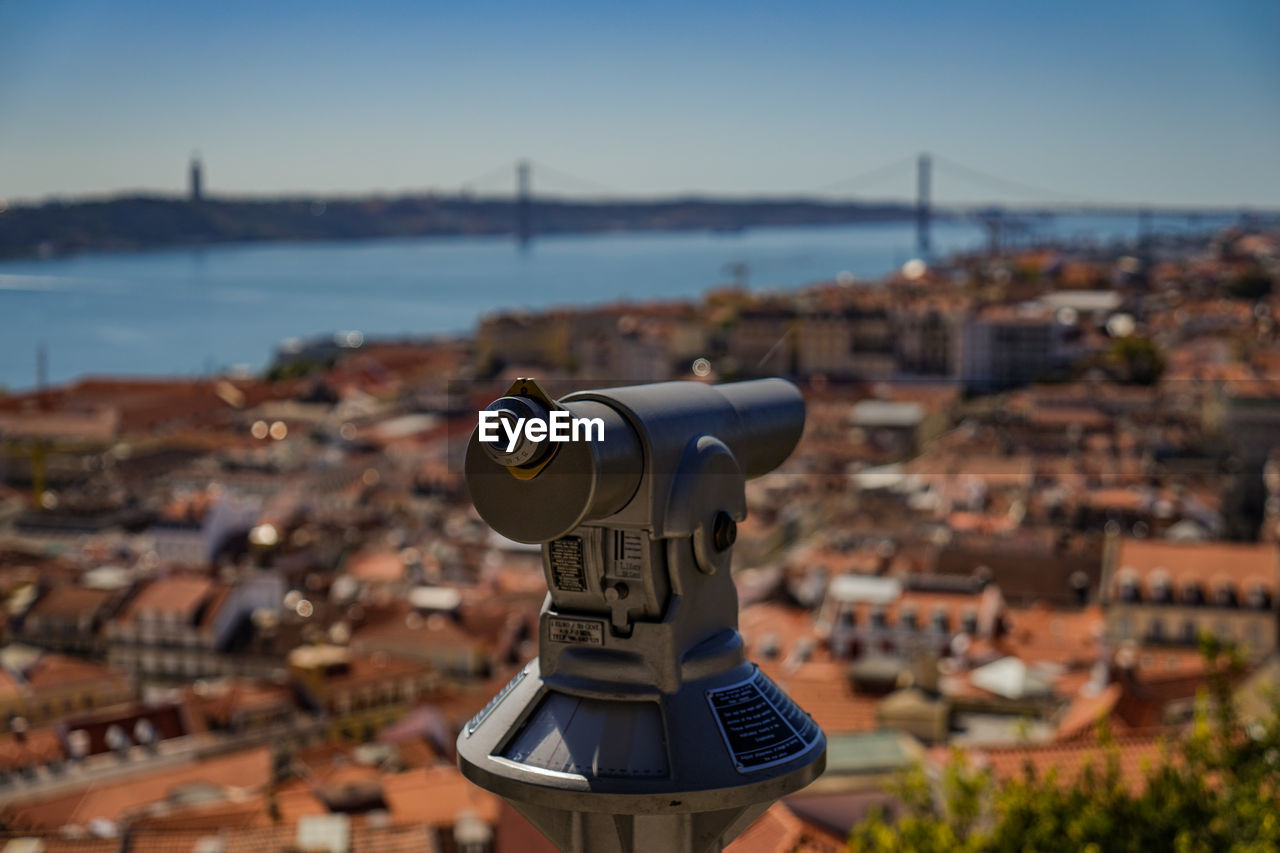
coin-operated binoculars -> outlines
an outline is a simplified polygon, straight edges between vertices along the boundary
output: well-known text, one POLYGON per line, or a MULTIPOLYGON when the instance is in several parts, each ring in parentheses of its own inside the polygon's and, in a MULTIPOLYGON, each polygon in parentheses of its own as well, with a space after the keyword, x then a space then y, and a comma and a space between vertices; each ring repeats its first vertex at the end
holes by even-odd
POLYGON ((580 393, 552 401, 532 380, 519 380, 483 414, 466 450, 466 479, 477 511, 496 531, 517 541, 540 544, 549 593, 540 618, 539 653, 465 727, 457 740, 459 767, 469 779, 508 801, 563 850, 584 853, 648 851, 718 851, 778 799, 812 782, 825 768, 826 739, 819 727, 746 657, 737 627, 738 604, 729 569, 737 522, 746 518, 745 480, 771 471, 789 456, 804 429, 804 405, 797 388, 782 379, 769 379, 716 386, 679 381, 580 393))

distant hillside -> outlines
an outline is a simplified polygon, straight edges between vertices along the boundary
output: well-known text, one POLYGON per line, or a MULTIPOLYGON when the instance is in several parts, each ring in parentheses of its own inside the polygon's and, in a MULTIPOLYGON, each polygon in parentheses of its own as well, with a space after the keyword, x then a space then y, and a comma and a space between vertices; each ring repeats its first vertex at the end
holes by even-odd
MULTIPOLYGON (((54 255, 93 250, 121 251, 214 243, 284 240, 335 240, 434 235, 509 234, 516 230, 517 202, 507 199, 419 196, 353 199, 212 199, 196 202, 166 197, 134 196, 108 199, 12 207, 0 214, 0 257, 54 255)), ((737 230, 754 226, 834 224, 905 219, 913 213, 908 205, 894 204, 826 203, 807 199, 737 200, 683 198, 666 200, 588 202, 540 199, 531 202, 535 234, 669 230, 737 230)))

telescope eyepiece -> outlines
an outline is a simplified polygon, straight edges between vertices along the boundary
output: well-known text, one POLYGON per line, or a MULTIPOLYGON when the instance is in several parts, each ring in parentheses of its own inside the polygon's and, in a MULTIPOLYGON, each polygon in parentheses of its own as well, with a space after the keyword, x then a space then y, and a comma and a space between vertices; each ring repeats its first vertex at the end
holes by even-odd
MULTIPOLYGON (((487 440, 483 430, 479 435, 480 445, 491 460, 500 465, 510 468, 528 467, 536 464, 544 458, 551 449, 551 442, 545 438, 540 441, 531 440, 524 425, 536 421, 546 424, 550 421, 548 410, 536 400, 522 396, 503 396, 486 407, 485 411, 496 413, 498 422, 490 434, 491 440, 487 440)), ((545 428, 541 433, 545 436, 549 433, 545 428)))

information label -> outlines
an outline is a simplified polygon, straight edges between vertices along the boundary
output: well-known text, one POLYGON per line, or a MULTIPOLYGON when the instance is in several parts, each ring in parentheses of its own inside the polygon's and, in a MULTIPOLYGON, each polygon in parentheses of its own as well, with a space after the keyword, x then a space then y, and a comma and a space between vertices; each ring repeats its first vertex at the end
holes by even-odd
POLYGON ((645 544, 643 535, 627 531, 617 531, 615 535, 615 548, 613 574, 616 578, 623 580, 643 581, 644 555, 645 544))
POLYGON ((785 762, 806 751, 815 743, 820 733, 816 724, 769 679, 757 670, 749 680, 707 691, 707 698, 728 749, 738 771, 744 773, 785 762))
POLYGON ((604 623, 596 620, 566 618, 561 617, 550 617, 548 623, 549 639, 555 642, 592 645, 604 645, 604 623))
POLYGON ((588 591, 583 554, 583 541, 581 537, 569 536, 552 541, 549 546, 549 561, 553 585, 559 590, 567 592, 584 592, 588 591))

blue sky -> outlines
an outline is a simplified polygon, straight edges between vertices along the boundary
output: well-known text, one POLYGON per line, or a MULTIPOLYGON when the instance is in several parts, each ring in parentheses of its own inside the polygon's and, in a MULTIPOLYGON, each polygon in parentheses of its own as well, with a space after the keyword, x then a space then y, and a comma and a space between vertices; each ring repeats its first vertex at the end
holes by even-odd
MULTIPOLYGON (((695 191, 732 195, 785 193, 831 187, 846 178, 925 150, 978 170, 1077 197, 1109 201, 1280 206, 1280 3, 1213 0, 1152 2, 738 3, 279 3, 7 0, 0 2, 0 198, 94 194, 125 189, 181 190, 190 151, 201 150, 212 192, 246 193, 456 190, 463 182, 524 156, 617 192, 651 195, 695 191)), ((996 193, 939 164, 934 187, 939 200, 1021 200, 1016 192, 996 193)), ((906 196, 912 189, 906 165, 878 180, 849 188, 873 196, 906 196)), ((535 187, 566 192, 584 188, 535 169, 535 187)), ((476 188, 497 191, 511 182, 497 175, 476 188)))

